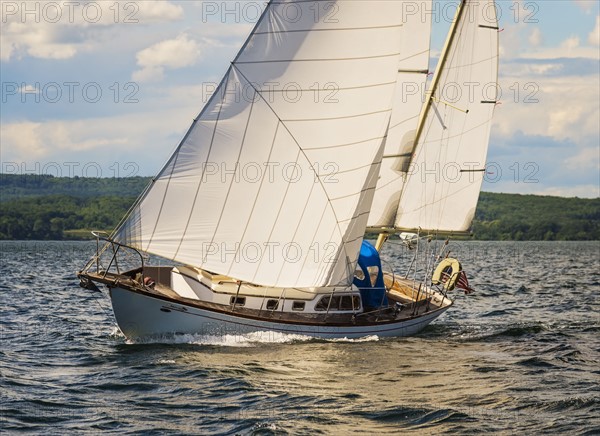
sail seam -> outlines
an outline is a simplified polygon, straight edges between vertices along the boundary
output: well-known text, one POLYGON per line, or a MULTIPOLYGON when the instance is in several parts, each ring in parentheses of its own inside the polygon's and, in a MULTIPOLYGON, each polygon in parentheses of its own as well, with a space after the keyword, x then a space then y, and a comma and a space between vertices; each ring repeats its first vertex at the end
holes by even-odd
MULTIPOLYGON (((465 131, 455 135, 445 137, 446 140, 457 138, 482 127, 486 125, 494 118, 490 118, 485 121, 465 131)), ((431 144, 439 141, 441 139, 439 138, 430 141, 424 140, 420 143, 423 145, 427 144, 431 144)))
POLYGON ((401 125, 413 120, 416 118, 418 119, 419 115, 415 115, 415 116, 405 119, 394 125, 390 127, 390 130, 394 129, 400 126, 401 125))
POLYGON ((336 117, 321 118, 305 119, 282 119, 283 122, 300 122, 323 121, 328 121, 346 119, 364 117, 384 113, 391 112, 391 109, 382 110, 366 113, 351 115, 342 116, 336 117))
MULTIPOLYGON (((240 250, 248 228, 253 216, 256 205, 262 189, 267 172, 263 172, 263 173, 257 194, 254 199, 253 205, 250 214, 243 232, 240 238, 240 243, 236 251, 236 258, 240 250)), ((269 153, 267 157, 267 162, 270 162, 276 139, 279 128, 280 122, 278 122, 274 132, 273 139, 269 153)), ((233 263, 228 270, 228 275, 233 267, 233 263)))
MULTIPOLYGON (((259 91, 258 94, 265 103, 280 122, 298 148, 299 152, 303 155, 309 164, 312 163, 305 151, 301 146, 286 124, 279 116, 262 94, 259 91)), ((343 239, 344 235, 339 224, 340 222, 335 209, 333 206, 332 201, 320 177, 316 176, 324 195, 328 199, 328 204, 334 216, 336 224, 336 227, 340 235, 341 243, 344 244, 344 251, 347 251, 343 239)), ((253 84, 243 73, 237 66, 236 63, 232 63, 232 67, 236 69, 246 82, 256 90, 253 84)), ((310 166, 315 175, 317 175, 313 166, 311 164, 310 166)))
POLYGON ((500 57, 497 55, 491 57, 482 59, 476 62, 472 62, 472 63, 446 67, 448 71, 452 70, 456 70, 456 69, 469 67, 483 63, 494 59, 498 59, 500 57))
MULTIPOLYGON (((370 164, 367 164, 362 166, 335 172, 333 173, 323 174, 322 176, 325 177, 338 176, 336 175, 348 173, 371 167, 375 165, 378 165, 382 162, 380 161, 376 162, 374 162, 370 164)), ((317 174, 318 177, 321 177, 321 175, 317 174)))
POLYGON ((384 137, 377 137, 364 140, 350 143, 340 144, 327 146, 310 148, 306 148, 304 149, 305 151, 320 150, 328 149, 345 147, 364 143, 374 141, 378 141, 383 139, 386 137, 382 136, 384 137))
MULTIPOLYGON (((248 128, 252 114, 255 100, 253 98, 250 107, 249 113, 244 132, 241 142, 232 179, 225 198, 218 221, 217 221, 210 244, 211 246, 214 242, 214 240, 219 228, 222 218, 224 214, 232 187, 235 181, 235 177, 238 171, 239 167, 239 162, 244 146, 247 134, 248 128)), ((208 250, 202 262, 203 263, 207 261, 208 250)), ((256 97, 256 91, 254 95, 256 97)))
MULTIPOLYGON (((346 195, 330 199, 332 200, 330 201, 335 201, 351 197, 363 194, 364 193, 373 190, 375 190, 375 187, 371 187, 369 188, 365 188, 358 192, 346 195)), ((342 221, 337 221, 340 222, 344 222, 342 221)))
POLYGON ((427 49, 417 53, 414 53, 413 55, 402 58, 398 61, 401 63, 405 61, 416 57, 422 55, 426 53, 429 54, 430 50, 429 48, 427 49))
MULTIPOLYGON (((311 198, 314 188, 316 184, 312 183, 310 191, 308 195, 299 220, 297 224, 293 235, 289 243, 294 243, 296 236, 304 218, 310 198, 311 198)), ((275 281, 277 283, 279 280, 284 269, 288 262, 286 260, 282 265, 275 281)), ((310 166, 310 161, 309 164, 310 166)))
MULTIPOLYGON (((267 241, 270 241, 282 211, 291 185, 292 185, 291 178, 287 184, 286 189, 281 202, 270 232, 267 241)), ((260 259, 257 264, 258 266, 256 269, 251 282, 254 282, 264 258, 265 252, 263 249, 260 259)), ((301 153, 299 149, 295 160, 295 164, 298 164, 298 159, 301 153)))
MULTIPOLYGON (((319 222, 315 228, 311 242, 309 246, 312 247, 316 236, 321 227, 321 224, 325 215, 327 211, 330 207, 329 203, 326 202, 322 212, 321 215, 319 222)), ((308 255, 304 259, 303 263, 298 274, 296 278, 296 282, 300 277, 308 259, 308 255)), ((335 232, 335 227, 334 230, 335 232)))
POLYGON ((334 58, 312 59, 287 59, 269 60, 247 61, 235 61, 235 64, 254 64, 277 63, 307 62, 325 62, 342 61, 365 60, 398 56, 402 53, 395 52, 390 54, 367 56, 356 57, 340 58, 334 58))
MULTIPOLYGON (((341 91, 350 90, 365 89, 374 87, 387 86, 396 84, 396 81, 392 82, 386 82, 367 85, 348 87, 322 88, 313 88, 303 89, 293 88, 293 92, 308 92, 341 91)), ((281 89, 258 89, 258 92, 263 93, 287 93, 292 90, 283 88, 281 89)))
MULTIPOLYGON (((362 212, 348 219, 341 221, 344 222, 351 221, 365 215, 367 215, 370 213, 370 209, 369 211, 362 212)), ((349 243, 353 242, 359 238, 356 238, 356 239, 349 241, 346 242, 349 243)), ((363 237, 362 235, 361 237, 363 237)))
POLYGON ((277 34, 296 33, 321 32, 328 31, 326 32, 339 31, 351 31, 358 30, 356 31, 366 30, 389 29, 398 28, 403 27, 403 23, 398 25, 375 26, 348 28, 332 28, 310 29, 301 29, 289 30, 269 31, 257 32, 253 35, 268 35, 277 34))
POLYGON ((185 238, 195 207, 196 202, 205 176, 205 172, 209 161, 217 130, 225 99, 226 93, 230 78, 229 76, 232 70, 230 66, 224 86, 225 91, 222 96, 212 135, 210 144, 205 161, 205 165, 203 165, 201 176, 198 185, 186 224, 176 251, 173 257, 175 259, 185 238))

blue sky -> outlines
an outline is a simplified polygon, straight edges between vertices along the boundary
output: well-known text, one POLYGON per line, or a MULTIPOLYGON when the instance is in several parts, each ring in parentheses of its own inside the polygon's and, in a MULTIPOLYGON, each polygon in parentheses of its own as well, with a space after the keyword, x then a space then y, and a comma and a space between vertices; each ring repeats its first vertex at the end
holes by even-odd
MULTIPOLYGON (((89 1, 70 2, 27 1, 1 1, 0 67, 2 90, 0 129, 2 172, 85 176, 154 175, 178 143, 249 32, 263 2, 89 1)), ((501 75, 502 104, 497 107, 488 159, 494 170, 483 187, 488 191, 588 197, 600 197, 600 14, 598 1, 506 1, 497 2, 501 13, 501 75)), ((455 2, 436 1, 432 47, 434 55, 441 50, 455 2)))

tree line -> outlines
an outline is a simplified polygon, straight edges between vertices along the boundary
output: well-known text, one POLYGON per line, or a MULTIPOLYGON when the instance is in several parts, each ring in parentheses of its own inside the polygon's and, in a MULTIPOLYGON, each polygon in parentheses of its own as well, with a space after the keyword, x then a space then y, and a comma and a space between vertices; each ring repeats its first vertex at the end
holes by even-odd
MULTIPOLYGON (((50 240, 79 239, 92 236, 85 230, 99 230, 110 231, 115 227, 151 179, 142 177, 122 178, 65 178, 49 176, 0 174, 0 239, 21 240, 50 240)), ((600 199, 586 199, 528 195, 487 193, 482 192, 473 225, 473 239, 480 240, 600 240, 600 199)))

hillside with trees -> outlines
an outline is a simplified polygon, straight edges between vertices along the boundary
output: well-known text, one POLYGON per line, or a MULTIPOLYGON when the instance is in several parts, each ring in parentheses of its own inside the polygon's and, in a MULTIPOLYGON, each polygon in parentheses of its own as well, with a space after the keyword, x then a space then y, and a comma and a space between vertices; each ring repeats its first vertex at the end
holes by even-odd
MULTIPOLYGON (((49 176, 0 174, 0 239, 23 240, 31 239, 42 240, 80 239, 90 237, 89 230, 112 230, 117 224, 149 182, 150 178, 137 177, 127 178, 64 178, 49 176)), ((600 240, 600 199, 588 199, 510 194, 482 193, 473 226, 473 238, 477 240, 600 240)))

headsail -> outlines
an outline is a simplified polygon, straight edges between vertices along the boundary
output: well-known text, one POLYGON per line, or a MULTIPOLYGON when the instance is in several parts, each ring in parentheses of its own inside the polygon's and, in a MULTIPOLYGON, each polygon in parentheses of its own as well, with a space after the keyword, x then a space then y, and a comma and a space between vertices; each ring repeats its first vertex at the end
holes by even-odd
POLYGON ((409 168, 416 132, 423 103, 425 88, 429 70, 432 0, 420 0, 406 3, 403 9, 403 18, 401 59, 398 68, 397 84, 394 97, 393 110, 381 168, 369 219, 368 227, 394 227, 403 184, 409 168))
POLYGON ((279 1, 270 3, 214 94, 168 162, 113 236, 117 240, 151 253, 256 284, 287 287, 316 287, 350 283, 365 229, 389 122, 400 54, 400 33, 402 25, 402 1, 279 1))
POLYGON ((469 230, 473 218, 481 186, 484 177, 492 117, 497 98, 498 58, 498 26, 494 0, 466 0, 461 3, 453 33, 449 37, 444 62, 433 82, 439 81, 432 94, 411 164, 410 173, 403 188, 395 226, 402 229, 423 229, 448 232, 469 230))

